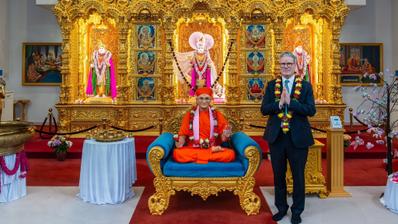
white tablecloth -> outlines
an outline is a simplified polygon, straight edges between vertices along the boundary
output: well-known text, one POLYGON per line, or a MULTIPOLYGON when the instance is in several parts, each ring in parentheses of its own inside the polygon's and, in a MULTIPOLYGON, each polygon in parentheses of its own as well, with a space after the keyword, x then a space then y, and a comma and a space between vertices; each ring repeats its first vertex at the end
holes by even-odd
MULTIPOLYGON (((21 171, 19 167, 18 170, 15 175, 9 176, 6 174, 0 169, 1 190, 0 195, 0 202, 9 202, 20 198, 25 196, 26 194, 26 178, 20 178, 21 171)), ((12 155, 5 156, 5 162, 7 166, 10 170, 14 168, 16 156, 16 154, 12 154, 12 155)))
POLYGON ((134 139, 132 138, 127 138, 121 141, 106 143, 93 140, 84 140, 79 186, 80 192, 78 195, 83 201, 98 204, 115 204, 122 203, 134 195, 132 190, 132 186, 136 180, 136 165, 134 139))
POLYGON ((388 208, 390 210, 396 213, 398 213, 398 183, 393 182, 392 179, 393 174, 392 174, 388 176, 386 188, 384 192, 383 201, 384 206, 388 208))

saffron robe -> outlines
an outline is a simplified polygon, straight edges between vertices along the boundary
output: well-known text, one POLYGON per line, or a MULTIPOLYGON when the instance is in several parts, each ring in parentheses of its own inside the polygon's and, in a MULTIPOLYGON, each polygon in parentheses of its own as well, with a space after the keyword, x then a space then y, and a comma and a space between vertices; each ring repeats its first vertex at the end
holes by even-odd
MULTIPOLYGON (((184 117, 179 132, 179 136, 186 136, 186 145, 180 148, 174 149, 173 153, 173 157, 175 161, 183 163, 193 162, 202 164, 206 164, 210 161, 215 162, 232 162, 235 158, 235 153, 233 149, 226 148, 222 148, 222 151, 214 152, 211 151, 211 147, 207 149, 204 148, 194 147, 194 141, 189 140, 190 130, 190 112, 187 112, 184 117)), ((199 135, 201 139, 211 138, 210 133, 210 115, 208 110, 199 112, 199 135)), ((224 116, 216 110, 215 112, 217 117, 218 126, 218 130, 213 130, 218 132, 218 136, 215 143, 215 146, 220 145, 221 141, 221 137, 223 130, 227 127, 228 123, 224 116)))

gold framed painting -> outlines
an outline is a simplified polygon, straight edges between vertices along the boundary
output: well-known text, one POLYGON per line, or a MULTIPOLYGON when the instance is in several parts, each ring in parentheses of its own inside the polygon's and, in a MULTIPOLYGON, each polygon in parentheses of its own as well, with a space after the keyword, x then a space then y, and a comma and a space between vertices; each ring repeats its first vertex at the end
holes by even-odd
POLYGON ((346 86, 371 85, 375 84, 382 85, 383 81, 383 77, 379 74, 383 71, 383 43, 340 43, 340 62, 341 74, 339 80, 340 84, 346 86))
POLYGON ((61 70, 62 62, 61 58, 62 56, 62 48, 61 43, 23 43, 22 56, 22 85, 27 86, 59 86, 62 82, 61 70))

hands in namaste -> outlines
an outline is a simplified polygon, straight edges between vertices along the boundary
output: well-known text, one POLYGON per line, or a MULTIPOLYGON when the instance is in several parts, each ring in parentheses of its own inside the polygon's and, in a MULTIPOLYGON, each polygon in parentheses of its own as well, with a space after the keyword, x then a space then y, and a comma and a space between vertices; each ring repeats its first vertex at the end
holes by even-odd
POLYGON ((290 103, 290 99, 291 101, 290 95, 285 87, 284 87, 282 92, 281 97, 279 104, 279 106, 280 110, 283 106, 285 104, 289 105, 290 103))

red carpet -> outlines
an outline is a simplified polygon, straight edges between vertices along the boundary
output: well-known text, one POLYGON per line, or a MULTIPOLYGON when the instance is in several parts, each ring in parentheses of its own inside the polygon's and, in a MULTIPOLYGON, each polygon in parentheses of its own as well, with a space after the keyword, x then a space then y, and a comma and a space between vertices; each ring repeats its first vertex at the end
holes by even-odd
MULTIPOLYGON (((60 162, 55 159, 42 159, 30 158, 29 161, 30 169, 28 173, 27 182, 27 186, 78 186, 79 182, 80 168, 81 159, 67 159, 66 161, 60 162)), ((386 183, 386 176, 387 174, 384 168, 385 167, 381 159, 345 159, 345 169, 344 184, 347 186, 384 186, 386 183)), ((148 167, 145 159, 137 159, 137 182, 133 185, 138 186, 152 186, 153 182, 153 176, 148 167)), ((273 186, 273 176, 270 161, 268 160, 264 160, 255 176, 257 186, 273 186)), ((326 177, 327 173, 326 166, 326 161, 325 158, 322 162, 324 176, 326 177)), ((398 160, 395 159, 393 169, 398 172, 398 160)))
MULTIPOLYGON (((78 186, 79 184, 80 171, 81 159, 68 159, 64 161, 60 162, 55 159, 43 159, 29 158, 29 166, 30 168, 28 172, 27 181, 27 186, 78 186)), ((137 167, 137 180, 134 185, 137 186, 144 186, 151 185, 154 177, 146 163, 146 159, 137 159, 136 163, 137 167)))
MULTIPOLYGON (((363 145, 359 146, 355 150, 353 146, 347 147, 345 150, 345 158, 385 158, 386 154, 386 149, 384 146, 378 145, 373 141, 369 137, 367 133, 363 134, 360 135, 366 142, 370 141, 376 146, 372 149, 368 149, 363 145)), ((27 154, 30 158, 55 158, 55 154, 53 153, 52 149, 47 146, 48 139, 40 139, 38 135, 35 135, 32 139, 26 142, 25 146, 25 150, 27 154)), ((135 138, 136 154, 137 158, 145 158, 145 154, 148 146, 152 143, 156 136, 136 136, 135 138)), ((69 149, 68 154, 69 159, 77 158, 81 158, 81 154, 83 146, 84 138, 72 138, 70 139, 73 143, 73 146, 69 149)), ((260 136, 251 136, 260 146, 263 152, 263 154, 265 157, 269 150, 268 143, 260 136)), ((322 150, 324 159, 326 157, 326 153, 327 149, 326 144, 326 139, 322 138, 316 139, 326 145, 322 150)), ((398 149, 398 140, 394 142, 394 147, 398 149)), ((356 134, 352 136, 355 138, 356 134)))
POLYGON ((238 197, 231 192, 223 192, 216 196, 212 196, 207 199, 207 201, 203 201, 199 196, 190 196, 190 194, 186 192, 177 192, 175 196, 171 196, 168 209, 160 216, 154 216, 150 215, 147 203, 148 199, 154 192, 154 187, 146 187, 142 195, 130 222, 132 224, 162 224, 179 223, 183 224, 188 223, 201 223, 224 224, 228 223, 251 224, 277 224, 272 219, 272 214, 259 188, 255 187, 255 192, 261 199, 261 207, 258 215, 251 216, 247 216, 240 206, 238 197))
MULTIPOLYGON (((48 147, 47 143, 50 139, 41 139, 37 133, 33 138, 26 142, 24 146, 28 157, 33 158, 55 158, 55 155, 50 147, 48 147)), ((158 137, 156 136, 135 136, 135 146, 136 154, 137 158, 145 158, 145 154, 148 146, 158 137)), ((82 148, 83 148, 84 138, 70 138, 73 144, 71 148, 68 151, 68 158, 71 159, 81 158, 82 148)))

